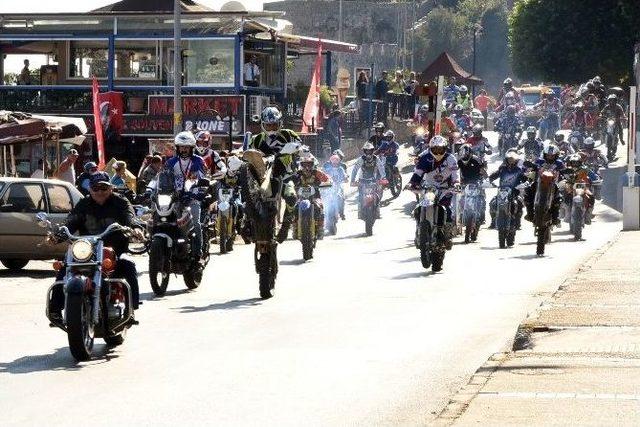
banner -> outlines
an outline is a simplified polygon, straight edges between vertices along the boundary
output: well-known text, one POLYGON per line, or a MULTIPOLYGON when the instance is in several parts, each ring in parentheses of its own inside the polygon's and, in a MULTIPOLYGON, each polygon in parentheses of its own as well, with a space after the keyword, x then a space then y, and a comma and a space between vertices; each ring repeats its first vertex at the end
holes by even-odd
POLYGON ((117 92, 111 91, 98 94, 101 123, 105 141, 111 141, 114 139, 118 139, 123 132, 124 123, 123 114, 124 107, 123 100, 123 96, 122 92, 117 92))
POLYGON ((314 67, 309 93, 305 103, 303 116, 302 133, 309 133, 311 130, 312 121, 315 127, 320 126, 320 87, 321 77, 322 55, 322 44, 318 44, 318 51, 316 61, 314 67))
POLYGON ((103 132, 100 111, 100 101, 99 86, 96 77, 93 77, 92 87, 93 103, 93 110, 96 144, 97 142, 98 160, 98 166, 100 170, 104 169, 106 164, 105 159, 104 132, 103 132))

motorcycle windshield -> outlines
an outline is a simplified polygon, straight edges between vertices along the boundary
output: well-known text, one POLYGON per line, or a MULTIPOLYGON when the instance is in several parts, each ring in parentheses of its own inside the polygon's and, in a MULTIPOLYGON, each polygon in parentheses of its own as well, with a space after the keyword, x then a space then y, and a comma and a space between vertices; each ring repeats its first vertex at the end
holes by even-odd
POLYGON ((157 177, 157 192, 160 194, 173 194, 175 191, 175 177, 173 173, 169 171, 164 171, 159 173, 157 177))

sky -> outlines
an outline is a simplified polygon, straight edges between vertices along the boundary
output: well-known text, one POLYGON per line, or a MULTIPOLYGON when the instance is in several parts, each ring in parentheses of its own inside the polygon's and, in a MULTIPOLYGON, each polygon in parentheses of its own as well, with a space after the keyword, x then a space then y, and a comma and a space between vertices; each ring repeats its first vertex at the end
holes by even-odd
MULTIPOLYGON (((0 13, 29 13, 40 12, 45 13, 68 12, 85 12, 114 3, 119 0, 11 0, 0 0, 0 13)), ((9 55, 5 61, 5 72, 10 72, 19 73, 23 66, 24 59, 30 59, 30 69, 34 69, 38 68, 45 63, 43 56, 33 55, 9 55)), ((262 10, 263 3, 274 0, 240 0, 248 10, 262 10)), ((195 0, 200 4, 219 10, 220 6, 229 0, 195 0)))

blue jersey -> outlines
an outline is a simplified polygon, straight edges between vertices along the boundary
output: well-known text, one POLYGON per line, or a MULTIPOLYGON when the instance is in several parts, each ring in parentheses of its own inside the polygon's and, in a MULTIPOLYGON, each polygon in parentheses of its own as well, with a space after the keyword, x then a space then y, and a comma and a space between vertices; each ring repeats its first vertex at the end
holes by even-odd
POLYGON ((333 166, 330 162, 326 162, 323 168, 326 174, 330 176, 333 182, 337 184, 341 184, 347 180, 347 173, 341 165, 333 166))
POLYGON ((198 179, 206 177, 206 168, 204 160, 199 156, 193 154, 190 158, 184 159, 178 156, 175 156, 166 161, 165 167, 173 172, 175 179, 175 186, 177 191, 180 191, 184 189, 184 185, 187 179, 192 178, 198 179))
POLYGON ((400 147, 398 143, 394 141, 384 140, 382 142, 376 151, 375 154, 382 156, 384 156, 386 160, 386 164, 394 166, 398 163, 398 157, 397 153, 400 147))
POLYGON ((431 152, 428 150, 421 154, 415 167, 414 172, 410 180, 411 185, 418 186, 423 180, 439 188, 445 188, 450 187, 454 184, 459 183, 459 172, 457 162, 455 158, 452 154, 448 153, 439 161, 434 158, 431 152))
POLYGON ((499 178, 499 184, 502 188, 502 186, 509 187, 513 189, 518 185, 526 181, 525 170, 519 166, 509 167, 503 164, 499 168, 496 172, 492 173, 489 177, 489 181, 493 181, 499 178))

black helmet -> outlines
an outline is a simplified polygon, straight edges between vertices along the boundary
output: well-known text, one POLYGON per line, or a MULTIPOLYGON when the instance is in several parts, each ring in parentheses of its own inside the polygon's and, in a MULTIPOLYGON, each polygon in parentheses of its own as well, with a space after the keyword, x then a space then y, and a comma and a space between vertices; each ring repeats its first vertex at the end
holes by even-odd
POLYGON ((483 129, 482 125, 478 124, 477 124, 473 126, 472 131, 473 135, 476 136, 481 136, 483 131, 483 129))

